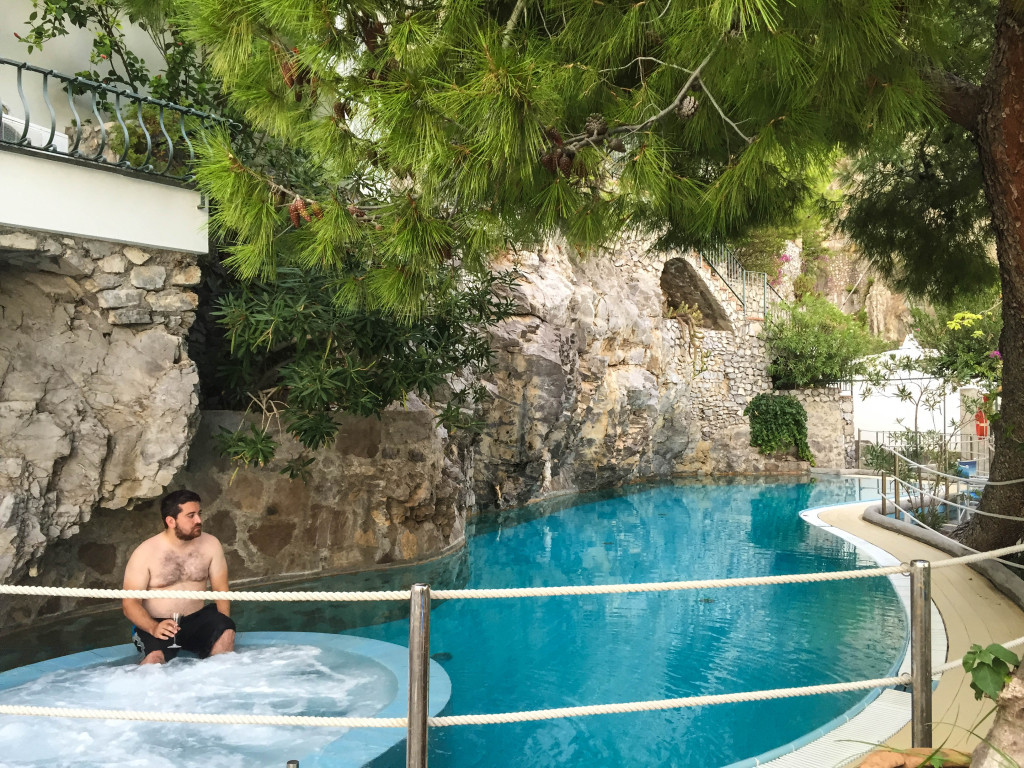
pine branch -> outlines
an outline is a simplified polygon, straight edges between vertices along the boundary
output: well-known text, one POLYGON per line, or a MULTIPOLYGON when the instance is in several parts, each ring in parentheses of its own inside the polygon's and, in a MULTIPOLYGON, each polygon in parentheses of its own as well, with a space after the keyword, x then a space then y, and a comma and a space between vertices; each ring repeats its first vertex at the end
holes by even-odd
POLYGON ((748 144, 753 143, 753 139, 746 136, 732 120, 726 116, 724 112, 713 97, 709 89, 704 84, 700 79, 703 91, 721 117, 729 126, 733 128, 740 137, 748 144))
POLYGON ((712 50, 690 75, 686 82, 669 105, 656 115, 639 124, 619 126, 608 131, 609 135, 616 135, 631 134, 643 131, 668 116, 677 108, 698 79, 702 69, 708 64, 718 47, 717 43, 712 50))
MULTIPOLYGON (((573 150, 578 150, 588 145, 598 147, 608 139, 614 136, 628 135, 641 132, 673 113, 679 106, 688 93, 697 83, 701 83, 700 74, 717 50, 717 43, 695 70, 689 70, 648 57, 639 57, 625 66, 629 66, 636 61, 647 59, 690 73, 688 78, 671 103, 656 115, 638 124, 618 126, 607 131, 603 137, 597 137, 587 134, 574 136, 565 142, 565 146, 573 150)), ((746 136, 731 119, 727 117, 718 104, 704 86, 704 91, 720 116, 740 135, 748 145, 754 140, 746 136)))
POLYGON ((505 27, 502 48, 508 48, 511 42, 511 36, 519 19, 526 5, 526 0, 519 0, 514 8, 510 18, 505 27))
POLYGON ((939 97, 939 107, 949 119, 973 133, 977 133, 978 121, 982 107, 982 88, 950 72, 932 70, 924 73, 924 80, 934 87, 939 97))
POLYGON ((651 61, 657 63, 658 65, 668 67, 692 74, 692 70, 687 69, 683 67, 663 61, 654 57, 648 56, 638 56, 626 64, 620 66, 598 70, 599 72, 603 73, 617 71, 631 67, 632 65, 642 61, 651 61))

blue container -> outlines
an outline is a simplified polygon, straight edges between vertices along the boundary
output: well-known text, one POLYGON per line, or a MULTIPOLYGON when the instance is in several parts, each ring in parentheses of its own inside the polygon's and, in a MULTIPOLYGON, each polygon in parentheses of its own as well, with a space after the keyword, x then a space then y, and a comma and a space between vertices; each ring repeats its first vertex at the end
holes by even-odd
POLYGON ((961 460, 957 462, 958 466, 961 471, 960 473, 967 477, 971 477, 977 474, 977 460, 961 460))

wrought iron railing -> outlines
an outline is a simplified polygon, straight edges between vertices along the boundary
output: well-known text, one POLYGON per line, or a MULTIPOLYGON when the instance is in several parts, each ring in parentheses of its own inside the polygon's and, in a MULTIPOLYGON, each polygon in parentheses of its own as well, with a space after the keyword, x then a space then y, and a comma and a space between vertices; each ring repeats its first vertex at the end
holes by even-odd
POLYGON ((12 74, 17 96, 0 91, 0 148, 13 147, 49 155, 57 155, 112 167, 186 181, 192 180, 196 157, 195 142, 201 140, 203 129, 219 124, 231 125, 224 118, 83 78, 0 57, 0 75, 12 74), (58 130, 58 110, 53 98, 54 82, 65 92, 59 98, 60 110, 70 123, 64 131, 58 130), (39 96, 46 111, 39 121, 39 96), (31 106, 38 105, 34 113, 31 106))
POLYGON ((719 277, 739 302, 746 319, 775 319, 782 310, 784 300, 770 283, 766 273, 746 270, 735 256, 725 246, 698 253, 701 263, 707 265, 715 275, 719 277))

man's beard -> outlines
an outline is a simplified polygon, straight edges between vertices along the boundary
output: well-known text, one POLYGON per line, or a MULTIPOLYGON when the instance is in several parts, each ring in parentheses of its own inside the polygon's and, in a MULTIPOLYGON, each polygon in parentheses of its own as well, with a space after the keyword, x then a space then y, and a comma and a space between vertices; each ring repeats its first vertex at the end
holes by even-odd
POLYGON ((201 526, 195 526, 190 533, 184 533, 181 529, 176 527, 174 531, 177 538, 184 541, 191 540, 198 538, 202 534, 201 526))

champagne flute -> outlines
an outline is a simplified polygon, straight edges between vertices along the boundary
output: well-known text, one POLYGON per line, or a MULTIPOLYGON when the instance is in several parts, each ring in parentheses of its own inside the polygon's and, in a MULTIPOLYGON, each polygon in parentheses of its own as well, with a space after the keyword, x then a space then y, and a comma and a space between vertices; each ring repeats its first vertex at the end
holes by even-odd
MULTIPOLYGON (((181 617, 181 613, 177 612, 173 612, 171 616, 172 620, 177 626, 179 622, 181 617)), ((177 649, 182 647, 177 643, 177 632, 172 639, 172 643, 167 647, 177 649)))

